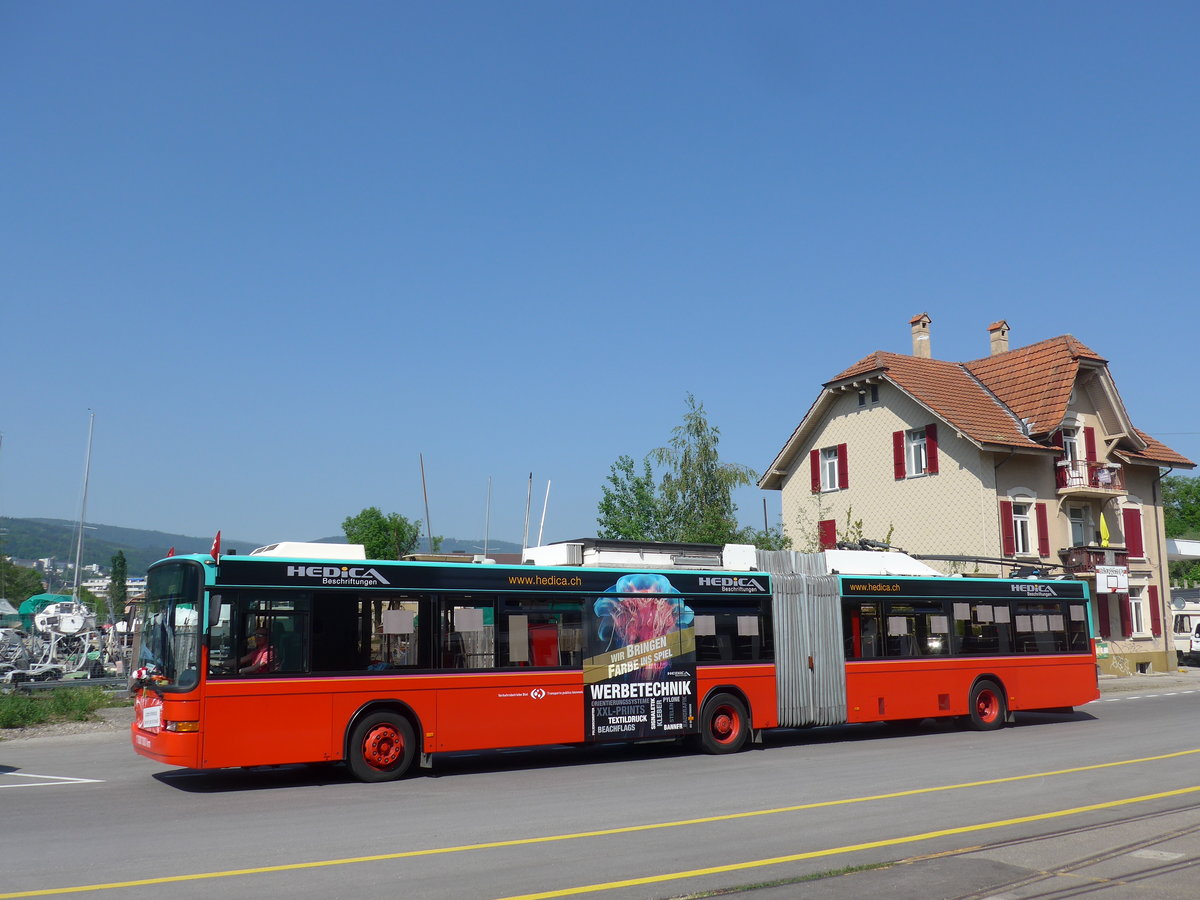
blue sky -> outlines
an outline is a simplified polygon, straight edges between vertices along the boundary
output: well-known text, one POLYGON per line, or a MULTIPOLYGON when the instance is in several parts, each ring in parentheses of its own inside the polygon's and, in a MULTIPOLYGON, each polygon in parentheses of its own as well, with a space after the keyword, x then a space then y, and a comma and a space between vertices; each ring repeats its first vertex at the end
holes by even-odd
MULTIPOLYGON (((419 456, 423 453, 434 534, 481 539, 492 478, 491 539, 522 540, 528 479, 533 473, 532 541, 550 481, 544 541, 593 535, 600 489, 613 461, 666 443, 692 392, 720 429, 723 458, 764 470, 827 380, 872 350, 910 352, 909 318, 929 312, 934 356, 961 361, 987 355, 987 324, 1006 318, 1013 347, 1069 332, 1106 357, 1135 425, 1200 461, 1195 375, 1200 64, 1200 7, 1190 3, 368 3, 67 3, 0 2, 0 151, 1 515, 77 518, 90 409, 96 417, 87 519, 108 524, 266 541, 326 537, 365 505, 423 517, 419 456)), ((744 522, 776 521, 779 496, 754 489, 737 495, 744 522)))

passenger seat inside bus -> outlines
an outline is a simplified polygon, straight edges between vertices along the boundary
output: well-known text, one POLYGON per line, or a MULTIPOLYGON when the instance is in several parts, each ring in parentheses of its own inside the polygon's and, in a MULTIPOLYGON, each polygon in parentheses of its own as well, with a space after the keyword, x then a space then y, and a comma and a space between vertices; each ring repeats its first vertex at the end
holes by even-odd
POLYGON ((302 655, 298 635, 289 631, 281 631, 275 642, 275 646, 278 662, 278 671, 292 673, 304 671, 302 655))

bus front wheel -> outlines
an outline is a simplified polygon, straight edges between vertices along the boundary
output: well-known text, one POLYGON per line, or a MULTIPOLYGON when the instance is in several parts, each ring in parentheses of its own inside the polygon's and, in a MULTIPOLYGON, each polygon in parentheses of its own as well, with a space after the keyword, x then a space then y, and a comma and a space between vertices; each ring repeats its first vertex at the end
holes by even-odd
POLYGON ((721 693, 714 696, 705 703, 701 716, 700 729, 700 745, 704 752, 712 754, 721 754, 738 752, 744 747, 749 735, 749 718, 745 705, 736 697, 730 694, 721 693))
POLYGON ((1004 696, 997 684, 988 680, 980 680, 972 688, 969 701, 969 719, 972 728, 979 731, 994 730, 1003 726, 1007 717, 1007 711, 1004 696))
POLYGON ((387 712, 378 712, 365 717, 352 729, 347 762, 352 774, 362 782, 384 782, 402 777, 409 768, 415 756, 416 747, 413 729, 408 720, 398 714, 387 712))

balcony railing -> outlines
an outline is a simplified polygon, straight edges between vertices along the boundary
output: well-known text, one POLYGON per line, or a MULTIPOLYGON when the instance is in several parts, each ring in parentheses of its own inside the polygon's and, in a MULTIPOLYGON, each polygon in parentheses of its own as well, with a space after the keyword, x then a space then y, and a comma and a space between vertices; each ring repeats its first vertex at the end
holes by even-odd
POLYGON ((1121 493, 1125 492, 1124 471, 1120 465, 1102 462, 1092 462, 1081 460, 1061 460, 1056 467, 1056 486, 1061 491, 1077 490, 1121 493))
POLYGON ((1105 548, 1086 546, 1079 546, 1059 551, 1059 555, 1064 569, 1070 575, 1094 574, 1097 566, 1128 566, 1128 552, 1124 549, 1105 548))

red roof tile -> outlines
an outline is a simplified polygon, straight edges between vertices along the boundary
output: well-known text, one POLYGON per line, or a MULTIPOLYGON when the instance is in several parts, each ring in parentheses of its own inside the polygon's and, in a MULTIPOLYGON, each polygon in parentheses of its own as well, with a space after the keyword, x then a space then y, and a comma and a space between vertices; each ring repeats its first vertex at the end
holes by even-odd
POLYGON ((1047 433, 1058 427, 1064 418, 1079 368, 1080 358, 1105 364, 1106 360, 1071 336, 1065 335, 963 364, 981 381, 1018 417, 1029 421, 1031 434, 1047 433))
POLYGON ((1135 460, 1143 460, 1161 465, 1191 468, 1195 465, 1192 461, 1166 446, 1151 436, 1135 428, 1134 430, 1137 434, 1147 445, 1145 451, 1135 452, 1119 448, 1117 453, 1135 460))
POLYGON ((1019 422, 962 364, 877 351, 835 377, 830 384, 854 379, 870 372, 881 372, 897 385, 942 418, 978 442, 1033 448, 1039 445, 1022 433, 1019 422))
MULTIPOLYGON (((1069 334, 973 361, 957 363, 879 351, 863 358, 828 382, 826 387, 860 378, 871 373, 880 373, 975 442, 1023 447, 1047 447, 1027 435, 1044 435, 1061 427, 1082 362, 1106 367, 1108 361, 1069 334), (1022 420, 1028 422, 1028 434, 1022 427, 1022 420)), ((1191 467, 1195 464, 1143 432, 1135 430, 1147 447, 1142 451, 1118 450, 1130 458, 1158 464, 1191 467)))

